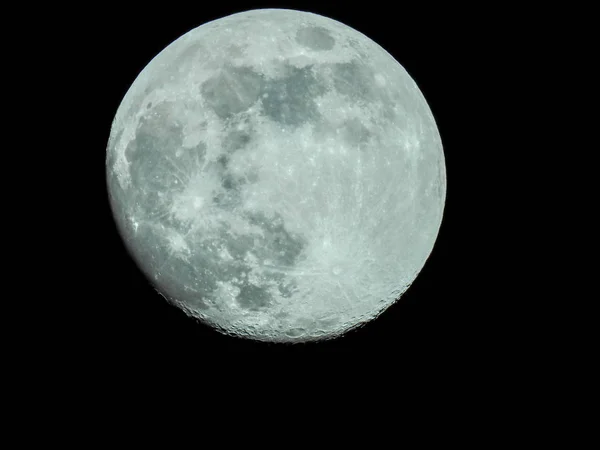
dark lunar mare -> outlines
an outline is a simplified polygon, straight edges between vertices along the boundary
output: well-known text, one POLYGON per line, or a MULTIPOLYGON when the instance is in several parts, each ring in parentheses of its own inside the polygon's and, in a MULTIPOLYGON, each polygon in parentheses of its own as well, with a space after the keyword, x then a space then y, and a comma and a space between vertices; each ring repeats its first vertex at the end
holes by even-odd
POLYGON ((298 30, 295 37, 297 43, 314 51, 325 51, 333 49, 335 44, 335 40, 327 29, 319 26, 312 26, 308 27, 304 27, 298 30))
MULTIPOLYGON (((184 190, 194 171, 204 163, 207 147, 202 143, 191 149, 183 148, 183 128, 171 120, 168 104, 159 104, 150 109, 140 121, 135 137, 126 148, 125 155, 130 165, 131 186, 123 192, 112 174, 109 179, 119 200, 112 202, 114 208, 121 209, 114 216, 119 217, 133 216, 138 221, 137 230, 121 220, 120 225, 130 252, 151 281, 169 298, 182 301, 193 309, 205 310, 212 306, 217 309, 225 308, 216 298, 220 282, 228 282, 240 290, 235 300, 243 308, 256 311, 270 306, 274 299, 267 285, 274 284, 280 296, 289 297, 294 291, 294 283, 285 280, 285 275, 278 271, 266 272, 259 286, 250 283, 248 276, 252 268, 243 260, 250 251, 260 263, 266 261, 282 270, 296 265, 306 244, 302 238, 288 231, 281 216, 269 218, 259 213, 244 213, 245 220, 262 230, 262 235, 237 235, 226 222, 222 222, 213 234, 206 236, 190 234, 193 224, 180 221, 169 214, 174 195, 184 190), (189 253, 183 253, 185 260, 174 253, 166 235, 161 232, 161 226, 188 236, 189 253), (234 260, 224 260, 220 253, 225 247, 234 260), (123 211, 125 204, 132 210, 123 211), (181 156, 174 156, 179 149, 181 156)), ((228 133, 223 142, 223 154, 213 163, 207 165, 220 179, 222 188, 212 200, 212 206, 230 213, 240 205, 240 194, 245 184, 258 181, 256 173, 241 177, 233 176, 228 166, 232 154, 243 149, 252 139, 252 132, 235 130, 228 133)))
POLYGON ((258 73, 249 67, 225 67, 220 72, 203 83, 200 91, 207 105, 222 119, 227 121, 233 119, 235 115, 247 110, 257 102, 261 102, 263 112, 265 116, 274 121, 288 126, 298 126, 308 122, 319 122, 319 115, 315 99, 326 91, 326 85, 315 75, 312 65, 300 68, 287 64, 283 68, 284 75, 280 78, 267 81, 262 74, 258 73))

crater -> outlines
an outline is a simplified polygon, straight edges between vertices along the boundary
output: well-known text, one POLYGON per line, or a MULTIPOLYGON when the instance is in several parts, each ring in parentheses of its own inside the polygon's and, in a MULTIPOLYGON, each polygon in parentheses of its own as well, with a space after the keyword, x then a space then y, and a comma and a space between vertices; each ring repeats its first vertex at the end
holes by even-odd
POLYGON ((296 34, 296 42, 303 46, 315 51, 324 51, 331 50, 335 44, 335 39, 330 34, 328 30, 322 27, 313 26, 299 29, 296 34))
POLYGON ((305 331, 303 328, 291 328, 293 329, 286 330, 285 333, 287 336, 292 337, 298 337, 304 335, 305 331))

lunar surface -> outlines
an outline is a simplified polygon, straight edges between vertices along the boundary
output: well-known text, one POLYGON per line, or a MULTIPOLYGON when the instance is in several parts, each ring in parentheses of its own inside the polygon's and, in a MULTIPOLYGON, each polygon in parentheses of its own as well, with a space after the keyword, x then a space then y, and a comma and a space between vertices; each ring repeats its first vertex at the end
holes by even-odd
POLYGON ((139 74, 122 101, 113 122, 107 149, 107 185, 115 221, 132 257, 160 294, 190 315, 227 334, 271 342, 320 340, 337 336, 378 316, 404 293, 420 272, 433 248, 442 219, 446 193, 446 175, 442 145, 434 118, 416 83, 392 56, 363 34, 339 22, 315 14, 291 10, 267 9, 234 14, 195 28, 166 47, 139 74))

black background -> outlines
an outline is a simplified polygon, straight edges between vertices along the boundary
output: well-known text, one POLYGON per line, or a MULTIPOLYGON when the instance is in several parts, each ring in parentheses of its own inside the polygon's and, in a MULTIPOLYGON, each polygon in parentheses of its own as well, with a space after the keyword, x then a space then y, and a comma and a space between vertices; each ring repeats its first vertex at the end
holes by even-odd
POLYGON ((366 372, 382 364, 394 371, 442 371, 449 376, 454 370, 490 370, 505 354, 512 331, 502 323, 504 303, 489 281, 488 261, 499 243, 489 228, 496 219, 485 209, 495 191, 484 179, 491 174, 490 103, 501 101, 502 93, 494 83, 500 68, 497 61, 503 57, 491 12, 466 11, 454 6, 448 9, 402 5, 401 9, 385 3, 367 9, 344 2, 328 4, 301 2, 238 2, 208 7, 198 2, 196 6, 173 4, 172 8, 130 4, 123 10, 86 11, 76 23, 81 42, 66 45, 67 56, 77 62, 72 87, 81 93, 85 119, 79 130, 94 147, 85 150, 85 179, 78 180, 86 197, 85 214, 94 231, 77 234, 81 244, 72 269, 79 272, 78 305, 65 318, 76 332, 66 335, 67 346, 104 370, 120 370, 151 366, 160 372, 179 364, 210 367, 244 361, 270 361, 283 370, 290 365, 315 370, 334 363, 366 372), (447 175, 447 196, 443 222, 433 252, 419 276, 401 299, 375 320, 335 340, 303 344, 269 344, 225 336, 187 317, 157 294, 128 255, 111 217, 105 183, 105 153, 112 120, 122 99, 137 75, 157 53, 186 32, 208 21, 244 10, 269 7, 297 9, 324 15, 351 26, 377 42, 405 67, 421 89, 436 119, 444 147, 447 175))
MULTIPOLYGON (((581 124, 568 128, 563 121, 567 117, 580 121, 582 109, 558 108, 555 102, 574 96, 580 75, 568 61, 589 60, 589 52, 579 52, 591 39, 567 40, 573 29, 595 30, 582 19, 595 16, 582 10, 569 18, 565 5, 481 4, 446 2, 216 2, 122 2, 23 4, 23 14, 8 7, 4 16, 6 28, 15 27, 4 43, 6 74, 24 84, 5 83, 5 94, 17 94, 20 110, 5 106, 6 157, 20 155, 26 160, 21 166, 5 162, 4 175, 8 180, 3 223, 18 228, 14 234, 5 233, 4 249, 17 249, 15 259, 5 255, 4 283, 3 354, 18 355, 14 362, 4 358, 3 370, 17 382, 6 381, 7 397, 14 396, 29 428, 19 438, 38 437, 47 440, 50 434, 28 425, 44 403, 48 410, 39 416, 57 433, 76 435, 83 424, 98 424, 100 428, 87 436, 95 439, 108 434, 112 416, 123 413, 128 427, 137 418, 122 406, 129 401, 160 405, 159 392, 184 403, 184 409, 163 408, 156 418, 191 416, 203 433, 188 436, 216 437, 223 444, 237 431, 230 424, 256 418, 260 425, 241 437, 273 436, 272 418, 281 418, 297 429, 277 442, 286 445, 322 423, 338 435, 374 437, 362 428, 339 424, 339 413, 348 412, 362 421, 370 416, 394 422, 391 431, 409 428, 399 414, 404 411, 429 429, 419 436, 448 440, 452 433, 493 441, 526 431, 554 439, 566 414, 585 424, 573 411, 588 411, 580 405, 561 405, 561 398, 590 402, 584 374, 575 363, 592 360, 593 352, 579 353, 594 340, 572 333, 573 324, 590 335, 594 327, 581 327, 580 317, 596 317, 574 303, 580 299, 591 304, 593 290, 577 295, 583 277, 565 278, 565 267, 579 268, 578 259, 558 257, 556 242, 572 247, 576 236, 551 228, 558 218, 581 225, 575 197, 565 193, 564 170, 550 170, 546 162, 555 149, 550 145, 559 130, 581 134, 581 124), (202 23, 244 10, 267 7, 293 8, 319 13, 350 25, 379 43, 406 68, 422 90, 438 124, 444 148, 448 180, 446 208, 440 234, 428 262, 407 293, 376 320, 334 341, 280 346, 227 337, 191 320, 156 294, 128 256, 117 233, 109 209, 105 180, 106 147, 113 118, 129 86, 152 58, 174 40, 202 23), (203 415, 214 416, 228 432, 216 433, 205 425, 203 415), (573 84, 555 76, 560 66, 576 75, 573 84), (58 412, 74 399, 70 411, 78 423, 64 420, 58 412), (307 425, 289 421, 295 411, 303 413, 307 425), (370 409, 351 407, 366 400, 380 404, 370 409), (21 316, 7 312, 15 303, 26 310, 21 316), (50 395, 51 401, 26 401, 37 394, 50 395), (570 292, 556 292, 567 278, 570 292), (257 406, 267 407, 266 414, 253 414, 257 406), (540 211, 547 210, 551 218, 539 220, 540 211), (450 432, 438 428, 442 422, 451 426, 450 432)), ((573 159, 579 166, 586 153, 570 141, 555 152, 562 165, 573 159)), ((154 438, 156 430, 144 423, 143 434, 154 438)), ((8 416, 18 417, 17 407, 8 416)))

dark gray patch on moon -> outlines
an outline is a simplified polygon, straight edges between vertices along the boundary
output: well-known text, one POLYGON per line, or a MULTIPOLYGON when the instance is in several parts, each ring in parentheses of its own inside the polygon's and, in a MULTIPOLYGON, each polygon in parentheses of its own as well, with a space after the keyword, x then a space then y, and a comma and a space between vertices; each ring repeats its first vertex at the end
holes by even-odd
POLYGON ((240 289, 240 293, 236 296, 236 300, 241 307, 252 311, 256 311, 269 305, 272 300, 272 296, 265 287, 254 285, 248 282, 243 282, 237 285, 240 289))
MULTIPOLYGON (((330 65, 333 81, 333 86, 336 92, 345 97, 347 101, 365 107, 375 103, 377 107, 375 113, 374 123, 399 125, 401 119, 395 111, 396 107, 405 103, 406 96, 397 96, 398 87, 392 86, 378 88, 374 70, 367 64, 357 59, 349 62, 330 65)), ((355 131, 351 131, 346 126, 346 137, 351 140, 356 138, 360 144, 374 135, 359 125, 355 131)))
POLYGON ((196 260, 191 263, 177 257, 171 257, 161 270, 161 284, 164 288, 167 294, 178 300, 187 299, 188 306, 202 310, 210 308, 205 299, 209 299, 216 286, 213 280, 199 276, 199 272, 207 263, 196 260))
MULTIPOLYGON (((201 87, 201 92, 208 106, 223 120, 232 120, 234 116, 247 110, 260 99, 262 103, 263 112, 268 118, 278 123, 290 126, 298 126, 311 121, 318 121, 319 115, 314 99, 326 92, 325 83, 315 76, 311 66, 299 68, 287 64, 284 68, 285 76, 266 82, 262 75, 247 67, 224 67, 220 72, 203 83, 201 87)), ((225 142, 226 148, 240 148, 248 142, 250 136, 246 133, 228 135, 225 142)))
POLYGON ((314 75, 311 66, 299 68, 287 66, 287 76, 273 80, 265 85, 262 98, 263 111, 267 117, 279 123, 292 126, 298 126, 310 121, 315 122, 319 120, 319 113, 314 99, 325 92, 325 87, 314 75))
POLYGON ((180 167, 191 169, 195 167, 197 168, 203 166, 205 160, 207 147, 204 142, 201 141, 193 147, 189 148, 181 148, 182 152, 177 158, 177 162, 180 167))
POLYGON ((347 63, 332 64, 332 73, 334 81, 334 86, 337 92, 345 96, 350 100, 354 101, 359 100, 365 102, 371 101, 375 99, 374 91, 373 87, 374 79, 372 72, 366 65, 356 61, 352 61, 347 63))
POLYGON ((201 92, 209 107, 213 109, 218 116, 222 119, 227 119, 238 113, 245 111, 253 105, 259 98, 263 81, 260 75, 248 67, 233 67, 229 66, 224 68, 216 75, 205 81, 201 86, 201 92))
MULTIPOLYGON (((274 266, 282 270, 296 265, 306 244, 302 238, 287 231, 281 217, 269 218, 259 213, 253 213, 246 216, 250 223, 260 227, 264 233, 253 235, 240 235, 233 232, 225 222, 215 236, 195 243, 193 251, 183 260, 169 255, 168 242, 161 243, 159 247, 153 246, 154 250, 144 257, 151 261, 157 261, 151 267, 150 274, 160 270, 162 282, 168 294, 180 299, 192 307, 206 308, 207 303, 221 309, 225 307, 217 297, 219 282, 228 283, 240 289, 235 299, 240 307, 253 311, 268 308, 274 301, 269 285, 275 286, 282 297, 290 297, 297 287, 294 282, 286 279, 285 275, 279 271, 265 272, 261 275, 261 285, 257 286, 249 282, 247 274, 251 272, 252 266, 244 261, 248 254, 253 254, 259 265, 266 264, 274 266), (175 295, 170 285, 174 286, 178 283, 192 288, 175 295), (219 254, 224 247, 233 259, 226 260, 219 254)), ((149 235, 147 243, 156 242, 156 238, 149 235)))
POLYGON ((252 137, 248 131, 235 130, 228 133, 225 137, 222 144, 224 151, 229 153, 243 148, 250 142, 252 137))
POLYGON ((358 118, 353 118, 348 120, 344 123, 343 134, 345 139, 349 145, 359 145, 367 142, 370 138, 372 134, 363 124, 358 118))
MULTIPOLYGON (((260 227, 263 233, 254 235, 238 235, 224 221, 209 237, 189 233, 193 223, 173 217, 170 213, 173 196, 185 190, 195 171, 204 166, 207 148, 203 141, 191 149, 183 147, 184 134, 182 126, 172 119, 168 102, 155 105, 140 119, 135 136, 126 149, 125 156, 130 165, 132 186, 129 190, 131 213, 138 221, 135 232, 136 242, 143 244, 135 248, 136 258, 149 276, 157 275, 156 281, 167 298, 177 299, 193 309, 202 310, 212 307, 222 310, 228 306, 219 300, 219 283, 227 283, 240 289, 234 300, 242 308, 252 311, 268 308, 274 301, 272 287, 283 297, 291 297, 297 288, 297 284, 281 271, 296 266, 307 244, 301 237, 288 232, 281 216, 267 217, 260 213, 249 213, 243 216, 250 224, 260 227), (244 260, 251 252, 260 264, 267 264, 279 269, 262 273, 260 286, 250 283, 247 277, 253 267, 244 260), (175 250, 169 238, 171 232, 187 237, 185 241, 190 250, 175 250), (225 248, 231 256, 231 260, 224 259, 221 253, 225 248)), ((236 129, 237 123, 232 121, 230 130, 223 139, 223 154, 205 168, 214 173, 221 182, 221 188, 212 199, 212 206, 227 211, 234 211, 241 203, 241 192, 245 184, 258 181, 251 173, 242 177, 233 174, 228 167, 233 154, 244 149, 253 138, 250 129, 236 129)), ((316 83, 309 69, 290 69, 287 75, 267 91, 271 94, 280 96, 293 105, 290 114, 267 102, 266 113, 270 118, 289 124, 299 124, 316 114, 312 98, 324 89, 322 85, 316 83)), ((219 100, 214 96, 211 105, 220 116, 229 118, 252 104, 265 89, 256 90, 258 77, 250 71, 236 69, 212 79, 205 89, 219 85, 229 94, 219 100), (251 94, 240 94, 239 88, 249 85, 251 94)))
POLYGON ((183 148, 184 135, 182 127, 169 118, 169 104, 160 104, 140 119, 136 132, 135 139, 130 141, 125 151, 125 157, 128 162, 132 185, 128 190, 133 197, 132 206, 132 215, 141 219, 158 220, 168 226, 176 225, 175 220, 167 214, 173 195, 179 193, 184 190, 194 170, 202 166, 204 162, 206 153, 206 145, 202 141, 192 148, 183 148))
POLYGON ((246 179, 239 178, 234 176, 228 172, 224 172, 221 176, 221 186, 223 190, 217 193, 212 199, 215 206, 225 210, 232 210, 241 205, 242 202, 240 188, 241 190, 242 185, 246 183, 246 179))
MULTIPOLYGON (((242 201, 241 194, 241 189, 243 185, 251 182, 251 178, 236 175, 229 170, 230 155, 236 151, 241 150, 239 146, 241 142, 247 142, 245 138, 249 139, 249 135, 241 134, 241 135, 232 137, 233 141, 228 143, 226 138, 224 145, 226 153, 219 156, 212 167, 216 172, 220 181, 223 190, 217 192, 213 199, 213 203, 217 206, 225 210, 232 210, 241 205, 242 201)), ((235 133, 230 133, 229 137, 235 133)))
POLYGON ((181 186, 177 172, 167 166, 168 151, 180 148, 183 141, 182 129, 176 125, 163 122, 153 116, 141 119, 136 134, 136 138, 129 143, 125 151, 125 156, 130 165, 131 180, 133 187, 132 191, 136 197, 134 204, 139 205, 144 208, 145 215, 154 214, 164 204, 160 194, 172 192, 181 186))
POLYGON ((335 40, 327 29, 320 27, 314 26, 312 27, 308 27, 298 30, 296 34, 296 42, 303 46, 316 51, 322 51, 331 50, 335 44, 335 40))
POLYGON ((249 235, 239 235, 231 233, 226 225, 220 234, 220 235, 224 245, 226 246, 227 250, 234 260, 243 261, 247 253, 253 251, 254 245, 254 237, 249 235))
MULTIPOLYGON (((209 297, 214 297, 216 293, 217 281, 228 282, 240 289, 236 301, 240 307, 254 311, 267 308, 273 303, 273 296, 269 289, 269 285, 275 285, 280 295, 284 297, 290 297, 294 292, 297 286, 293 281, 289 281, 281 271, 296 265, 307 243, 302 238, 287 231, 281 217, 269 218, 260 213, 248 213, 246 217, 250 223, 261 228, 264 233, 253 235, 239 235, 231 232, 229 225, 224 224, 219 236, 203 244, 203 248, 212 249, 201 257, 192 255, 194 259, 191 263, 196 267, 210 266, 210 270, 198 270, 198 275, 209 289, 203 292, 209 297), (253 254, 259 265, 266 264, 277 267, 279 271, 263 272, 261 286, 257 286, 249 282, 247 275, 252 270, 252 266, 244 261, 249 253, 253 254), (219 256, 217 248, 225 247, 233 260, 224 260, 219 256)), ((215 298, 214 305, 218 304, 215 298)))
POLYGON ((245 216, 251 224, 261 227, 264 231, 265 237, 260 237, 260 245, 256 252, 259 258, 271 260, 272 264, 283 269, 295 266, 307 243, 302 237, 291 233, 285 227, 285 223, 279 214, 275 214, 275 218, 270 218, 259 212, 246 212, 245 216))
POLYGON ((203 59, 201 58, 206 57, 207 53, 205 46, 200 43, 196 42, 192 43, 185 48, 170 65, 170 69, 180 69, 180 67, 188 65, 193 61, 203 59))

